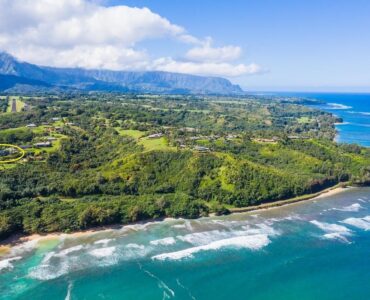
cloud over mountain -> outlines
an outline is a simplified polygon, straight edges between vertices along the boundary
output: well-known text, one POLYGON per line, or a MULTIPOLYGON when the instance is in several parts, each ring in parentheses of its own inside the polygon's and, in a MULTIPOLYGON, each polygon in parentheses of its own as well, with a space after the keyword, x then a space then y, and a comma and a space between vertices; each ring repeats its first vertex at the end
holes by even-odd
POLYGON ((213 75, 230 77, 258 73, 261 69, 258 65, 254 64, 247 65, 239 61, 242 51, 239 46, 231 46, 213 47, 211 39, 200 39, 188 33, 185 28, 172 23, 167 19, 146 8, 129 7, 124 5, 105 7, 96 1, 78 0, 0 0, 0 49, 8 52, 23 60, 38 64, 62 67, 77 67, 119 70, 158 70, 205 75, 213 75), (176 41, 191 49, 181 57, 177 58, 169 57, 153 57, 148 49, 143 49, 141 43, 158 38, 162 42, 176 41))

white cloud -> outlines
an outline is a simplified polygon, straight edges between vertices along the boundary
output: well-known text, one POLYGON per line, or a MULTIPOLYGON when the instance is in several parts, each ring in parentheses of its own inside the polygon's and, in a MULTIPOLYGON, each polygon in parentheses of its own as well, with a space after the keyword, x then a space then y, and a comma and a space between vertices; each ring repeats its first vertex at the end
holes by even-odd
POLYGON ((235 76, 257 73, 261 70, 256 64, 246 65, 239 63, 231 63, 240 58, 242 50, 237 46, 212 47, 212 42, 210 38, 203 40, 193 36, 180 26, 173 24, 168 20, 146 8, 129 7, 124 5, 108 7, 101 5, 99 1, 77 0, 0 0, 0 49, 7 51, 22 60, 43 65, 70 67, 101 68, 120 70, 158 70, 222 76, 235 76), (192 47, 185 55, 186 61, 169 58, 152 58, 147 50, 138 48, 138 44, 149 39, 173 39, 192 47))
POLYGON ((234 61, 240 58, 242 51, 241 47, 237 46, 232 46, 232 45, 220 47, 212 47, 213 42, 211 38, 207 38, 205 42, 201 46, 195 47, 189 50, 186 54, 186 58, 193 61, 210 62, 221 62, 234 61))
POLYGON ((203 62, 181 61, 177 61, 169 57, 165 58, 156 59, 151 66, 152 69, 165 71, 182 73, 203 75, 216 76, 235 77, 243 75, 249 75, 259 73, 263 72, 262 71, 261 67, 256 64, 244 65, 246 64, 234 64, 218 62, 203 62))

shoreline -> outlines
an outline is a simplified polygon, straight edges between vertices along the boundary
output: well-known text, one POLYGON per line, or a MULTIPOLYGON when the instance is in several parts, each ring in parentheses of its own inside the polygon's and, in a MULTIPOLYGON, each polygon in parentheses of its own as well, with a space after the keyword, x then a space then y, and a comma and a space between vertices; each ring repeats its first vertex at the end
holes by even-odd
POLYGON ((319 199, 334 195, 340 193, 354 187, 346 185, 349 183, 340 183, 336 185, 315 193, 309 194, 304 195, 288 199, 271 202, 258 205, 245 207, 235 208, 230 209, 230 213, 239 213, 255 211, 259 210, 270 209, 289 205, 310 200, 319 199))
MULTIPOLYGON (((13 247, 29 242, 37 242, 55 239, 59 239, 64 237, 75 238, 91 235, 95 233, 101 233, 105 231, 109 231, 122 228, 122 227, 140 223, 141 224, 155 221, 159 221, 153 219, 142 222, 125 224, 118 224, 106 226, 100 226, 81 231, 69 233, 58 232, 42 234, 36 234, 26 235, 20 234, 12 236, 1 242, 0 243, 0 258, 4 257, 10 252, 13 247)), ((277 208, 311 200, 325 198, 343 192, 353 187, 347 186, 348 183, 340 183, 316 193, 301 196, 285 200, 281 200, 269 203, 261 204, 260 205, 229 209, 231 214, 244 213, 261 210, 267 210, 277 208)), ((211 214, 207 217, 214 217, 216 214, 211 214)), ((159 220, 166 220, 164 218, 159 220)))

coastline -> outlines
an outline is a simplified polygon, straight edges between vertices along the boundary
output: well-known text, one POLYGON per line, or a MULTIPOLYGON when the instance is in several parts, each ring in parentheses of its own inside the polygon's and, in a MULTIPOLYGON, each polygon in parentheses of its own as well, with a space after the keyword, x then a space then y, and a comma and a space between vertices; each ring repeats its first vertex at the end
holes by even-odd
MULTIPOLYGON (((0 243, 0 258, 5 256, 10 253, 13 247, 29 242, 36 242, 36 243, 44 241, 68 237, 69 238, 76 238, 91 235, 95 233, 100 233, 132 225, 133 224, 124 224, 126 225, 115 224, 115 225, 95 227, 86 230, 69 233, 64 233, 58 232, 42 234, 22 235, 15 235, 1 242, 0 243)), ((232 214, 241 213, 245 213, 255 211, 272 209, 295 204, 306 201, 325 198, 345 191, 353 187, 348 187, 346 183, 340 183, 316 193, 301 196, 285 200, 283 200, 252 206, 229 209, 232 214)), ((149 220, 139 223, 145 223, 154 221, 156 220, 149 220)), ((215 214, 210 214, 209 217, 215 216, 215 214)))
POLYGON ((245 207, 235 208, 230 209, 230 213, 240 213, 268 209, 290 205, 301 202, 311 200, 325 198, 342 192, 347 190, 352 187, 346 185, 348 183, 340 183, 316 193, 304 195, 285 200, 281 200, 262 204, 258 205, 245 207))

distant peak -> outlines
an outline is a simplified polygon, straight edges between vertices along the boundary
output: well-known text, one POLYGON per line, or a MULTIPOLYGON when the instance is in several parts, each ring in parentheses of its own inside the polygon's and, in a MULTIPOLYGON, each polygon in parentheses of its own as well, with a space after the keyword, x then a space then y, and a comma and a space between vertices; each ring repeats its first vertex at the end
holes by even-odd
POLYGON ((0 58, 3 59, 9 59, 16 60, 16 58, 7 52, 5 51, 0 50, 0 58))

